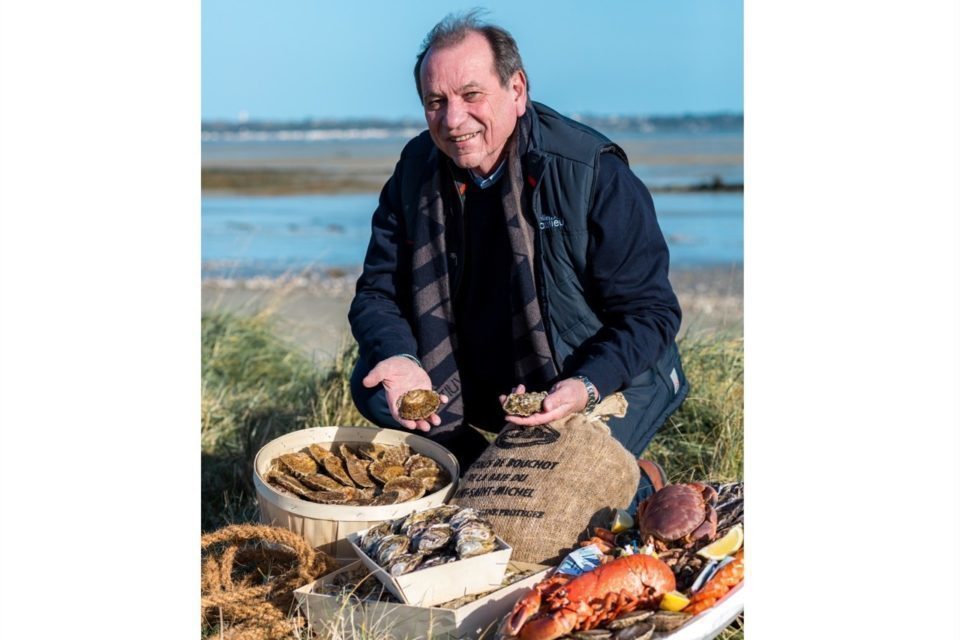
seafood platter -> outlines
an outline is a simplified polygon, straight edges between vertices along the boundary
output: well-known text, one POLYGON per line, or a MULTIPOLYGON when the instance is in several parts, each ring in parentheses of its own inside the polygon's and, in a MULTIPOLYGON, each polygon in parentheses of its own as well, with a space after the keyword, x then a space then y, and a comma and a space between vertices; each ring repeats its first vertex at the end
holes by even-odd
POLYGON ((456 458, 442 446, 409 432, 361 427, 317 427, 288 433, 266 444, 255 457, 253 478, 263 523, 283 527, 301 535, 312 545, 338 558, 354 557, 354 552, 346 537, 351 533, 365 530, 379 523, 443 504, 455 491, 460 471, 456 458))
POLYGON ((405 604, 426 607, 458 598, 499 588, 503 583, 512 548, 494 533, 492 526, 472 509, 449 505, 440 505, 435 507, 376 525, 368 530, 351 534, 348 539, 361 562, 397 598, 405 604))
POLYGON ((743 482, 720 485, 697 483, 667 485, 642 503, 635 517, 617 509, 609 528, 593 528, 593 535, 519 599, 511 612, 502 621, 497 634, 500 639, 545 640, 568 638, 579 640, 646 640, 661 638, 688 640, 714 637, 743 610, 743 482))

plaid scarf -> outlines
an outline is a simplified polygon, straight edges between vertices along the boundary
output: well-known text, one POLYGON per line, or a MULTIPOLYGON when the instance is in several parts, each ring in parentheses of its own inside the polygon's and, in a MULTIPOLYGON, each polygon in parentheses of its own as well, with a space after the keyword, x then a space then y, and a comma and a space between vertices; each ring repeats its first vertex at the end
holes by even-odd
MULTIPOLYGON (((464 414, 460 378, 455 356, 457 344, 451 285, 448 269, 446 245, 446 217, 450 207, 443 197, 452 190, 443 188, 443 179, 450 180, 440 160, 431 178, 424 182, 420 192, 418 212, 409 231, 413 244, 412 272, 414 325, 422 363, 438 391, 448 396, 449 402, 440 410, 441 425, 431 430, 432 435, 451 431, 462 424, 464 414)), ((534 258, 537 228, 526 202, 530 196, 525 191, 521 159, 529 146, 531 109, 518 120, 517 127, 507 144, 507 170, 502 191, 503 207, 510 245, 514 257, 510 277, 510 285, 515 383, 523 383, 532 388, 545 388, 557 375, 537 296, 534 258)))

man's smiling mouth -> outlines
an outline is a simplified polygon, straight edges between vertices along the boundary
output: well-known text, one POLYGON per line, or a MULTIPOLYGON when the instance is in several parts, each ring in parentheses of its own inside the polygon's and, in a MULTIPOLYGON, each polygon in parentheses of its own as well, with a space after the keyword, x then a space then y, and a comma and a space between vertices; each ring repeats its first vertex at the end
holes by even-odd
POLYGON ((450 137, 449 139, 453 142, 457 143, 466 141, 480 134, 480 130, 472 133, 466 134, 460 136, 450 137))

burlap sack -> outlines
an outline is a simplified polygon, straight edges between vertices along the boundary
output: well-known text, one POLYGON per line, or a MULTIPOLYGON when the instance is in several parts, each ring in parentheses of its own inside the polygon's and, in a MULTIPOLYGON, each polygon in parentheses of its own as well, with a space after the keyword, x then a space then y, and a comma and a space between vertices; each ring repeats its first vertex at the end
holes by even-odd
POLYGON ((627 508, 638 487, 640 474, 636 459, 612 437, 605 421, 610 416, 623 417, 628 403, 620 393, 605 398, 590 415, 576 414, 547 425, 524 427, 509 425, 465 473, 451 502, 476 509, 492 524, 497 534, 513 547, 512 559, 516 561, 555 564, 576 545, 589 526, 605 526, 613 508, 627 508))

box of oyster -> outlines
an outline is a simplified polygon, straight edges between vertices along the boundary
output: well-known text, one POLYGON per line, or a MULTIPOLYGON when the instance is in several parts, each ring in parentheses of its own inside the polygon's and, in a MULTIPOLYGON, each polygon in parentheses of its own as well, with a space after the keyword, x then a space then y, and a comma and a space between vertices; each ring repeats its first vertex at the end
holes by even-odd
POLYGON ((453 505, 442 505, 387 521, 366 530, 349 535, 348 539, 359 559, 398 600, 405 604, 424 607, 495 589, 502 584, 512 551, 511 547, 495 534, 490 524, 478 516, 474 510, 453 505))
POLYGON ((374 637, 415 638, 468 638, 491 637, 497 625, 528 589, 543 579, 549 567, 544 565, 510 562, 506 569, 503 582, 490 592, 466 596, 447 602, 425 607, 402 604, 359 560, 294 591, 297 601, 313 632, 320 637, 337 637, 349 640, 374 637))

